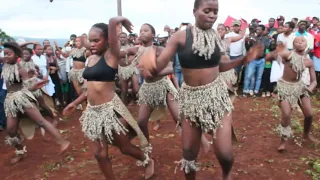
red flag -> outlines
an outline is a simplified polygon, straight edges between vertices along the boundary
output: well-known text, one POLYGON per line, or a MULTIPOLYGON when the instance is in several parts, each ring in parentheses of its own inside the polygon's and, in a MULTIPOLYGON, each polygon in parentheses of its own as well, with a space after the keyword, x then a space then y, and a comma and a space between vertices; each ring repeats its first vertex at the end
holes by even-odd
POLYGON ((224 23, 225 26, 231 27, 232 25, 232 23, 235 19, 236 21, 236 19, 230 16, 228 16, 224 23))
POLYGON ((241 18, 240 22, 241 20, 241 28, 239 29, 243 30, 247 28, 248 26, 248 24, 246 20, 245 19, 241 18))

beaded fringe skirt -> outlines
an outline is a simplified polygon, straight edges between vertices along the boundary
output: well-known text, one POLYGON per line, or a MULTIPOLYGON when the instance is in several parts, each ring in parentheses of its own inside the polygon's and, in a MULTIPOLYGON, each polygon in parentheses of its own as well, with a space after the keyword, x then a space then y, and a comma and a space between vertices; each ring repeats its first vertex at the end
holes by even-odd
POLYGON ((146 138, 143 134, 136 121, 125 106, 119 97, 115 94, 113 99, 110 101, 100 105, 91 105, 88 103, 87 107, 80 118, 80 122, 82 126, 82 130, 89 139, 93 141, 97 140, 101 140, 106 137, 108 141, 111 145, 114 139, 113 137, 114 133, 119 134, 127 134, 128 130, 121 122, 118 114, 129 124, 136 133, 140 141, 141 147, 148 147, 148 142, 146 138))
POLYGON ((188 121, 194 122, 197 126, 201 128, 203 133, 215 132, 216 129, 222 127, 222 119, 227 113, 231 113, 233 109, 232 103, 229 97, 227 86, 221 77, 217 77, 217 79, 210 83, 202 86, 188 86, 187 84, 183 83, 181 88, 179 92, 179 112, 180 118, 184 118, 188 121))

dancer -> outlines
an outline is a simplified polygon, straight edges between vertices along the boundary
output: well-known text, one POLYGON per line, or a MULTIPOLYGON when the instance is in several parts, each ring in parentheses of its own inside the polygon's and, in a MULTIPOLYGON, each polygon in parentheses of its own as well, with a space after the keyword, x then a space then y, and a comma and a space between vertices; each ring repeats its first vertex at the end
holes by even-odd
MULTIPOLYGON (((22 52, 23 57, 21 60, 20 64, 21 68, 28 72, 28 79, 22 82, 25 87, 30 89, 32 87, 39 81, 39 77, 41 79, 47 79, 47 77, 44 77, 40 72, 40 71, 39 67, 35 65, 31 59, 32 54, 32 50, 28 48, 24 48, 22 52)), ((50 97, 46 92, 44 88, 43 88, 32 91, 31 91, 35 98, 36 98, 39 105, 46 113, 53 120, 53 124, 55 125, 57 124, 57 120, 55 118, 56 115, 54 110, 52 101, 48 101, 48 97, 50 97), (46 104, 50 104, 51 108, 46 104), (46 98, 46 102, 44 98, 46 98)))
MULTIPOLYGON (((137 94, 139 90, 139 79, 138 75, 139 73, 135 63, 129 61, 133 59, 132 56, 128 56, 123 57, 119 63, 119 69, 118 73, 120 86, 121 90, 121 97, 122 101, 126 104, 128 104, 128 91, 129 87, 128 86, 130 80, 132 84, 133 95, 137 94)), ((121 32, 119 36, 120 46, 120 50, 123 51, 131 47, 128 43, 127 37, 127 33, 121 32)))
MULTIPOLYGON (((236 91, 237 90, 232 87, 237 84, 237 78, 236 71, 233 69, 231 69, 225 72, 221 72, 220 76, 226 83, 228 87, 230 97, 232 100, 232 102, 237 94, 236 91)), ((244 38, 244 37, 246 30, 247 29, 242 30, 239 36, 232 37, 226 38, 225 37, 227 30, 224 24, 219 24, 217 28, 218 34, 219 34, 225 49, 228 51, 229 49, 230 43, 236 42, 244 38)), ((229 58, 225 58, 221 60, 230 60, 229 58)), ((225 55, 228 56, 227 52, 225 55)))
MULTIPOLYGON (((172 74, 173 72, 173 64, 172 59, 167 65, 156 77, 148 78, 143 78, 145 79, 139 90, 138 94, 139 113, 138 117, 139 125, 145 136, 149 141, 149 135, 148 124, 150 117, 157 114, 161 117, 160 112, 167 112, 162 109, 169 107, 168 108, 173 118, 176 123, 178 122, 178 106, 177 102, 178 92, 171 81, 167 75, 172 74)), ((132 62, 133 66, 134 65, 139 67, 140 57, 145 50, 152 49, 156 51, 156 56, 159 56, 162 52, 164 48, 159 46, 153 46, 153 40, 155 36, 155 30, 153 26, 149 24, 143 24, 140 30, 140 34, 139 39, 143 45, 141 46, 127 49, 127 50, 122 52, 120 56, 124 57, 127 55, 131 55, 135 54, 135 58, 132 62)), ((210 146, 208 141, 204 135, 202 139, 202 144, 204 148, 205 154, 209 151, 210 146)), ((157 120, 160 118, 156 118, 152 120, 157 120)))
POLYGON ((220 61, 221 58, 229 58, 220 56, 226 51, 219 36, 212 28, 217 18, 218 8, 218 0, 196 0, 194 4, 194 14, 196 22, 194 26, 183 31, 180 31, 173 35, 165 48, 158 58, 155 60, 156 55, 154 50, 146 51, 140 58, 141 66, 144 76, 154 76, 165 68, 177 51, 185 80, 179 92, 179 113, 181 118, 183 147, 183 159, 178 162, 185 174, 185 178, 189 180, 196 178, 196 171, 199 169, 196 164, 196 159, 199 152, 200 144, 200 140, 202 133, 214 133, 214 144, 215 152, 223 171, 223 179, 231 179, 230 173, 233 163, 231 126, 232 128, 232 114, 233 106, 228 94, 227 87, 219 75, 219 71, 227 71, 244 63, 255 58, 258 52, 263 47, 255 46, 249 51, 245 57, 239 58, 232 61, 220 61))
POLYGON ((286 48, 283 44, 279 44, 276 51, 272 52, 267 55, 267 60, 271 60, 276 59, 284 64, 284 70, 282 78, 278 81, 276 89, 278 96, 282 117, 280 130, 281 140, 279 148, 278 146, 278 151, 284 151, 286 148, 286 141, 291 137, 292 133, 291 127, 290 125, 291 121, 291 117, 292 107, 293 106, 298 104, 301 108, 305 118, 304 121, 304 138, 314 143, 318 143, 318 141, 310 134, 312 125, 312 118, 313 120, 311 104, 308 93, 312 93, 317 84, 316 77, 312 60, 308 57, 305 51, 307 47, 307 40, 303 37, 296 37, 293 42, 294 51, 290 51, 286 50, 286 48), (308 67, 310 71, 310 85, 306 86, 302 78, 303 71, 308 67))
POLYGON ((76 91, 77 95, 80 95, 85 88, 84 84, 84 80, 82 76, 85 66, 86 58, 85 54, 86 48, 82 46, 82 42, 81 37, 77 37, 75 40, 75 46, 70 53, 70 55, 73 59, 73 63, 72 68, 68 75, 69 76, 69 80, 72 81, 74 87, 76 91))
POLYGON ((127 19, 123 17, 116 17, 109 20, 109 26, 103 23, 94 24, 89 33, 89 37, 91 45, 91 50, 93 54, 89 59, 88 65, 83 72, 83 76, 86 80, 87 88, 87 93, 83 93, 73 102, 64 109, 64 114, 68 115, 73 112, 78 105, 87 99, 88 105, 86 109, 83 113, 80 119, 82 130, 88 138, 94 142, 94 155, 99 164, 101 170, 106 178, 111 179, 115 179, 112 169, 111 162, 108 156, 108 144, 112 144, 118 147, 123 154, 132 156, 140 161, 137 164, 145 167, 145 178, 148 179, 153 176, 154 170, 154 161, 148 157, 152 149, 139 127, 137 123, 120 99, 114 92, 115 82, 115 77, 120 59, 120 47, 117 34, 117 25, 121 23, 130 32, 132 28, 131 22, 127 19), (131 144, 128 132, 132 128, 140 139, 140 149, 131 144))
POLYGON ((11 160, 11 163, 16 163, 21 160, 22 160, 25 155, 26 151, 26 147, 22 145, 20 137, 17 131, 19 126, 20 115, 26 115, 41 127, 48 131, 53 137, 57 139, 60 144, 60 153, 65 152, 69 145, 69 142, 62 138, 59 132, 53 125, 43 118, 38 109, 35 107, 36 99, 30 91, 34 91, 43 87, 49 80, 43 80, 36 83, 33 87, 29 88, 23 87, 21 80, 25 81, 29 79, 28 72, 17 63, 18 58, 21 57, 21 50, 19 46, 14 42, 9 42, 4 44, 4 60, 5 62, 1 76, 4 80, 7 86, 8 94, 5 101, 5 112, 7 119, 7 130, 9 135, 6 139, 6 143, 16 148, 16 157, 11 160))

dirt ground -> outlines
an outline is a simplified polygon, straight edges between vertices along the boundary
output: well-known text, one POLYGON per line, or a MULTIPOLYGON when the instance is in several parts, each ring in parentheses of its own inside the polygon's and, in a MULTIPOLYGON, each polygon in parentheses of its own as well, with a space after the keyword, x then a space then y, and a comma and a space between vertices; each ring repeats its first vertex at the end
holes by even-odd
MULTIPOLYGON (((280 112, 276 102, 270 98, 244 98, 238 97, 235 102, 235 110, 233 114, 234 125, 239 142, 234 144, 234 150, 235 162, 232 171, 233 179, 244 180, 298 180, 317 179, 320 177, 314 165, 320 156, 319 149, 302 141, 303 121, 302 113, 294 111, 292 126, 295 130, 295 138, 289 142, 286 153, 278 153, 276 149, 279 143, 279 136, 277 130, 280 117, 280 112)), ((1 160, 0 165, 0 180, 39 180, 43 179, 62 180, 95 180, 104 179, 92 154, 91 142, 86 139, 81 131, 78 119, 81 112, 76 112, 73 116, 59 123, 58 127, 65 137, 72 142, 71 147, 67 153, 63 156, 58 156, 58 146, 53 142, 51 137, 47 136, 43 138, 38 130, 37 135, 33 140, 23 141, 27 146, 28 156, 22 161, 12 166, 9 162, 14 152, 9 146, 4 145, 5 132, 0 132, 0 156, 1 160)), ((156 180, 176 180, 184 179, 183 173, 179 170, 174 174, 176 166, 174 162, 180 160, 182 153, 180 136, 175 131, 175 126, 170 115, 161 121, 162 127, 157 131, 152 130, 154 122, 150 123, 151 141, 153 148, 153 156, 155 160, 155 176, 151 179, 156 180)), ((109 153, 113 163, 113 170, 117 179, 134 180, 142 179, 143 168, 135 166, 135 160, 120 153, 118 149, 111 147, 109 153)), ((210 179, 216 180, 221 179, 221 170, 212 148, 208 154, 200 153, 198 160, 201 164, 201 169, 197 175, 197 179, 203 180, 210 179)), ((312 96, 312 102, 314 113, 314 135, 320 139, 318 124, 319 115, 318 110, 320 106, 319 98, 312 96)), ((136 118, 138 106, 132 106, 129 109, 136 118)))

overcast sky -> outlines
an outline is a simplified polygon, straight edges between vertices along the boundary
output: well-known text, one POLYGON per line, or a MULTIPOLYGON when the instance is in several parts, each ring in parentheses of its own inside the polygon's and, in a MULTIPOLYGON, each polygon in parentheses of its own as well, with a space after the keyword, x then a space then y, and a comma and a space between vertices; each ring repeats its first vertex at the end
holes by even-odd
MULTIPOLYGON (((11 36, 19 36, 49 38, 69 38, 70 34, 74 33, 78 35, 88 32, 90 28, 94 23, 103 22, 108 23, 109 18, 117 15, 117 0, 54 0, 52 4, 47 0, 0 0, 0 27, 11 36)), ((224 21, 228 15, 238 18, 241 17, 249 21, 253 18, 259 18, 266 24, 269 17, 276 17, 281 14, 288 20, 293 17, 304 18, 308 16, 320 16, 320 0, 219 0, 219 17, 216 24, 224 21)), ((127 17, 135 26, 134 30, 138 33, 140 26, 144 23, 151 23, 156 29, 158 35, 166 24, 173 28, 178 26, 182 22, 189 22, 194 23, 194 18, 192 13, 194 0, 122 0, 122 6, 123 16, 127 17)))

